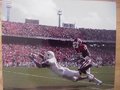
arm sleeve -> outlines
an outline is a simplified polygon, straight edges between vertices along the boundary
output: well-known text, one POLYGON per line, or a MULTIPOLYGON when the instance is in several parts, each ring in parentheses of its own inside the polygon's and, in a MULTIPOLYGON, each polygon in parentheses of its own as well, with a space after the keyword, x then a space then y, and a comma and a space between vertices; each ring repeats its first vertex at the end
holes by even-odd
POLYGON ((40 53, 39 56, 40 58, 44 59, 44 55, 40 53))
POLYGON ((88 49, 87 45, 84 45, 84 49, 87 50, 89 56, 91 56, 90 51, 88 49))
POLYGON ((46 61, 41 63, 41 67, 46 68, 46 67, 50 67, 49 63, 50 62, 46 61))
POLYGON ((34 62, 38 68, 43 68, 50 67, 49 63, 46 61, 41 63, 41 64, 34 60, 34 62))
POLYGON ((41 68, 42 67, 41 64, 34 60, 34 62, 38 68, 41 68))

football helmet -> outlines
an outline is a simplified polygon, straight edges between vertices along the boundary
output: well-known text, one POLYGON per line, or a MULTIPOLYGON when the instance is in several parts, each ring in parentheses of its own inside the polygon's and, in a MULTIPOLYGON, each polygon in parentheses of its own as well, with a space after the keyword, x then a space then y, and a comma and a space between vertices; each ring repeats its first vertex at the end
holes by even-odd
POLYGON ((55 57, 55 56, 54 52, 50 51, 47 51, 44 55, 44 59, 50 59, 54 57, 55 57))
POLYGON ((81 43, 82 45, 82 40, 80 38, 76 38, 73 42, 73 48, 78 48, 81 43))
POLYGON ((82 42, 83 41, 79 38, 76 38, 74 41, 74 42, 78 42, 80 45, 82 42))

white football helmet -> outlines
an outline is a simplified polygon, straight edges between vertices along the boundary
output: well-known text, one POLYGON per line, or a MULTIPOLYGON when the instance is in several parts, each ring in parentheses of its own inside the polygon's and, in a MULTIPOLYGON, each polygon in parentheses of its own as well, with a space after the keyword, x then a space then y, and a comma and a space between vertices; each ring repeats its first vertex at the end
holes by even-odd
POLYGON ((55 56, 54 52, 50 51, 47 51, 44 55, 44 59, 50 59, 54 57, 55 57, 55 56))

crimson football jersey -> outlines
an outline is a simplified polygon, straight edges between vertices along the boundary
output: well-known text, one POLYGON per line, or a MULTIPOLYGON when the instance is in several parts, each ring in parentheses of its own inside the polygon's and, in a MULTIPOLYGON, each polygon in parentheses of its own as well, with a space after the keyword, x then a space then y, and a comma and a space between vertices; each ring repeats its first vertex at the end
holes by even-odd
POLYGON ((82 44, 77 47, 79 48, 75 48, 75 49, 77 53, 81 53, 83 57, 90 56, 90 54, 88 50, 86 45, 84 44, 82 44))

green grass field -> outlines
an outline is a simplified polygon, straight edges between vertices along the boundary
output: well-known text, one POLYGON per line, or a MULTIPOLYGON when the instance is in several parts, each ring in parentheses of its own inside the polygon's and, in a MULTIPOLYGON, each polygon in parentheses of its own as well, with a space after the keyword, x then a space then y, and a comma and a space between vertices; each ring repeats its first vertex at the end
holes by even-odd
POLYGON ((34 68, 25 68, 21 67, 13 68, 8 67, 10 68, 3 68, 3 76, 4 90, 113 90, 114 86, 114 67, 108 67, 94 68, 91 70, 94 75, 99 79, 103 81, 103 84, 100 86, 96 86, 94 83, 90 82, 86 81, 88 80, 84 80, 77 82, 73 82, 62 78, 57 76, 50 71, 50 70, 46 68, 42 69, 34 68))

